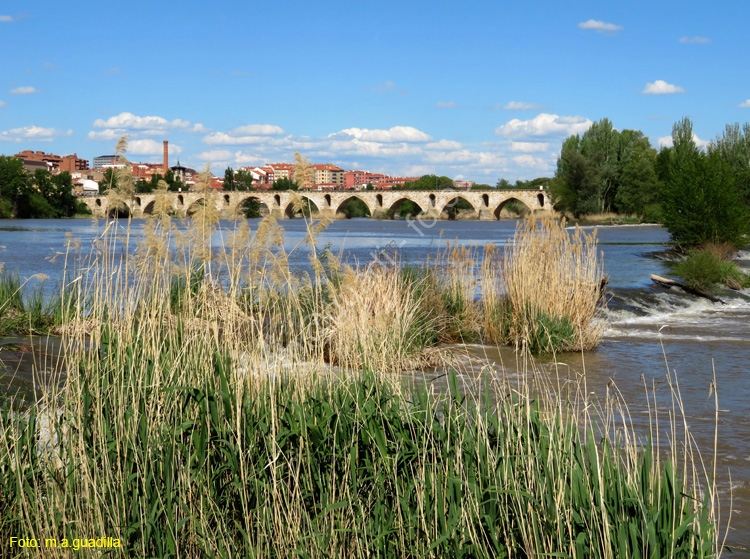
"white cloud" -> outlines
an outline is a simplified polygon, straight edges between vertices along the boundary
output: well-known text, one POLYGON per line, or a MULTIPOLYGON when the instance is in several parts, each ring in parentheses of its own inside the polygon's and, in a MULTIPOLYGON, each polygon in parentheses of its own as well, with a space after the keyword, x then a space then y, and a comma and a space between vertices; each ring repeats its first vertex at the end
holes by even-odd
POLYGON ((738 105, 739 108, 750 108, 750 99, 747 99, 747 100, 743 102, 738 105))
POLYGON ((188 121, 177 119, 169 121, 162 117, 156 116, 150 116, 140 117, 128 112, 124 112, 107 119, 96 119, 93 124, 93 128, 107 128, 133 130, 143 131, 147 133, 165 132, 169 130, 175 130, 184 132, 199 133, 204 133, 208 131, 201 123, 192 124, 188 121))
POLYGON ((579 23, 578 26, 579 28, 587 30, 592 30, 598 33, 614 33, 623 29, 623 27, 614 24, 596 20, 591 19, 587 21, 579 23))
POLYGON ((514 162, 521 167, 528 168, 543 170, 548 170, 549 166, 548 162, 544 159, 527 154, 519 155, 512 158, 513 162, 514 162))
POLYGON ((5 102, 1 100, 0 101, 0 108, 8 107, 6 106, 9 105, 5 102))
POLYGON ((235 136, 221 132, 216 132, 204 137, 201 142, 211 145, 244 145, 261 143, 268 140, 268 138, 264 136, 235 136))
POLYGON ((106 75, 114 76, 115 75, 121 75, 125 72, 119 67, 112 67, 107 70, 103 73, 106 75))
POLYGON ((503 125, 495 129, 495 135, 513 138, 544 137, 552 136, 556 137, 582 133, 586 131, 591 125, 592 121, 587 118, 579 116, 568 117, 545 113, 541 113, 532 119, 523 121, 518 119, 514 119, 503 125))
MULTIPOLYGON (((673 147, 673 140, 671 136, 658 137, 658 143, 660 147, 673 147)), ((693 131, 692 138, 697 147, 702 149, 707 147, 710 142, 699 138, 693 131)))
POLYGON ((267 124, 252 124, 250 125, 241 126, 230 131, 231 134, 239 134, 263 136, 276 136, 285 134, 285 131, 281 127, 267 124))
POLYGON ((437 142, 432 142, 425 145, 425 149, 436 150, 457 150, 462 149, 462 144, 458 142, 442 139, 437 142))
POLYGON ((502 108, 505 110, 528 111, 544 110, 546 107, 537 104, 522 102, 511 101, 502 108))
POLYGON ((355 139, 367 142, 394 143, 400 142, 413 143, 424 143, 433 141, 431 136, 415 128, 408 126, 395 126, 387 130, 379 129, 371 129, 351 128, 345 129, 335 134, 329 135, 329 138, 341 137, 355 139))
POLYGON ((679 39, 679 43, 690 44, 708 44, 712 42, 710 38, 699 36, 684 36, 679 39))
POLYGON ((540 152, 546 152, 549 148, 549 142, 516 142, 511 142, 510 151, 513 152, 529 153, 540 152))
POLYGON ((13 129, 6 131, 0 132, 0 140, 18 142, 27 140, 46 141, 52 141, 55 137, 68 136, 72 135, 72 130, 59 130, 52 128, 46 128, 33 125, 20 128, 13 129))
POLYGON ((678 86, 670 84, 662 80, 657 80, 652 83, 648 83, 642 93, 643 94, 661 95, 670 94, 685 93, 684 89, 678 86))
POLYGON ((442 108, 455 108, 457 103, 453 102, 438 102, 437 101, 436 106, 442 108))
POLYGON ((212 151, 203 152, 196 155, 199 160, 206 161, 213 163, 219 161, 225 162, 231 160, 233 156, 232 152, 228 150, 210 150, 212 151))
POLYGON ((111 141, 116 142, 123 136, 127 134, 127 130, 121 129, 107 129, 102 131, 90 131, 87 136, 90 140, 107 141, 111 141))
MULTIPOLYGON (((138 140, 128 140, 128 153, 136 155, 159 155, 163 154, 163 142, 159 142, 151 139, 142 139, 138 140)), ((169 142, 168 149, 169 154, 179 155, 183 152, 183 148, 169 142)))
POLYGON ((32 86, 21 86, 10 90, 10 93, 16 95, 26 95, 35 94, 41 92, 32 86))
POLYGON ((0 15, 0 22, 11 22, 15 21, 15 20, 12 16, 4 15, 0 15))
POLYGON ((48 62, 44 62, 42 65, 43 69, 48 70, 53 70, 57 69, 57 67, 54 63, 48 62))

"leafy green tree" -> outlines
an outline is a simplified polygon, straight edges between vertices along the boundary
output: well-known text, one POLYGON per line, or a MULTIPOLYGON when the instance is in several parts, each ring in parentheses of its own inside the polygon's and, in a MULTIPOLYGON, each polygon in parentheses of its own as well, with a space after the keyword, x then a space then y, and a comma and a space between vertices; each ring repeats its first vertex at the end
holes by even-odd
POLYGON ((257 198, 252 198, 243 204, 242 210, 245 217, 249 219, 261 217, 261 205, 257 198))
POLYGON ((226 168, 224 175, 223 190, 228 191, 235 191, 235 174, 231 166, 226 168))
POLYGON ((109 168, 105 169, 104 174, 104 178, 100 181, 99 186, 99 193, 103 194, 112 189, 117 188, 117 174, 114 168, 109 168))
POLYGON ((439 176, 432 174, 428 175, 424 175, 415 181, 405 183, 403 187, 399 188, 394 188, 394 190, 433 190, 450 189, 455 188, 453 180, 446 176, 439 176))
POLYGON ((253 184, 253 177, 252 172, 248 170, 240 169, 234 175, 234 188, 239 191, 249 191, 254 190, 253 184))
POLYGON ((502 189, 506 190, 509 189, 513 189, 514 187, 507 179, 503 178, 502 178, 497 181, 496 186, 497 189, 502 189))
POLYGON ((560 156, 557 165, 556 179, 551 191, 552 200, 559 211, 570 212, 577 218, 581 215, 598 211, 600 177, 597 169, 593 162, 582 153, 580 148, 581 138, 575 134, 564 141, 560 156))
POLYGON ((750 231, 747 206, 742 199, 741 189, 738 185, 738 175, 731 162, 724 158, 719 150, 712 150, 707 153, 700 151, 693 140, 692 123, 687 117, 673 125, 673 146, 664 150, 662 169, 664 184, 664 223, 676 243, 685 246, 692 246, 707 242, 728 242, 738 246, 742 245, 744 235, 750 231))
POLYGON ((72 176, 67 172, 63 172, 51 177, 51 182, 53 187, 48 199, 58 213, 58 217, 71 217, 77 212, 77 202, 73 192, 73 185, 72 176))
POLYGON ((14 157, 0 156, 0 217, 4 218, 8 218, 12 217, 18 197, 25 191, 29 183, 29 176, 21 160, 14 157))
MULTIPOLYGON (((570 136, 563 143, 554 181, 550 181, 550 192, 556 207, 561 211, 571 212, 576 216, 601 212, 635 213, 643 215, 650 206, 653 214, 658 213, 652 206, 658 206, 661 184, 655 170, 657 157, 647 138, 640 131, 628 130, 618 132, 607 118, 595 123, 581 136, 570 136)), ((544 179, 536 179, 527 183, 529 188, 535 184, 544 179)))
POLYGON ((719 156, 729 164, 735 173, 739 191, 745 205, 750 206, 750 122, 741 126, 736 123, 732 125, 727 125, 723 134, 716 139, 709 147, 710 152, 717 152, 719 156))
POLYGON ((270 190, 278 191, 282 191, 289 190, 295 191, 299 189, 299 185, 295 182, 287 178, 283 177, 274 181, 274 182, 270 190))
MULTIPOLYGON (((651 146, 649 141, 641 131, 625 130, 620 133, 619 144, 618 167, 616 175, 617 188, 613 205, 617 212, 627 214, 636 214, 643 215, 650 206, 658 205, 661 194, 661 183, 658 178, 655 169, 657 153, 651 146)), ((651 208, 650 213, 658 210, 651 208)))

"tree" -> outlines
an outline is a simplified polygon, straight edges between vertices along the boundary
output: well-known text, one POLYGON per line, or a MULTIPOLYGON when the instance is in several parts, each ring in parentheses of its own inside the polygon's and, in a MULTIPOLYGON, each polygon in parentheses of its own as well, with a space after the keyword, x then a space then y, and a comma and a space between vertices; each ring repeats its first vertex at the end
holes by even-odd
POLYGON ((299 185, 295 182, 285 177, 276 180, 271 187, 271 190, 276 191, 283 191, 290 190, 295 191, 299 189, 299 185))
POLYGON ((512 189, 514 188, 512 184, 506 179, 502 178, 497 180, 496 187, 498 189, 512 189))
POLYGON ((223 189, 227 191, 235 191, 235 175, 233 170, 231 167, 227 167, 225 171, 224 176, 223 189))
POLYGON ((99 194, 103 194, 112 189, 117 188, 117 179, 116 174, 114 169, 110 167, 104 170, 104 178, 100 181, 99 186, 99 194))
POLYGON ((254 190, 254 187, 252 186, 253 180, 253 176, 251 172, 247 170, 240 169, 235 173, 234 180, 234 186, 236 190, 241 191, 247 191, 254 190))
POLYGON ((13 157, 0 156, 0 218, 10 218, 13 214, 17 198, 25 189, 29 180, 28 174, 21 160, 13 157))
POLYGON ((720 157, 728 163, 735 173, 738 189, 745 205, 750 205, 750 122, 741 126, 736 123, 732 125, 726 125, 723 135, 717 137, 716 141, 709 146, 709 151, 718 153, 720 157))
POLYGON ((424 175, 415 181, 405 183, 403 187, 397 190, 430 190, 453 189, 455 186, 453 180, 446 176, 439 176, 432 174, 428 175, 424 175))
MULTIPOLYGON (((561 211, 568 211, 577 216, 601 212, 635 213, 643 215, 647 207, 657 205, 661 186, 655 171, 656 153, 642 132, 631 130, 617 131, 607 118, 595 123, 581 136, 570 136, 563 143, 554 181, 550 181, 550 192, 556 207, 561 211)), ((528 188, 535 184, 542 184, 543 178, 527 182, 528 188)))
POLYGON ((558 161, 555 181, 551 190, 552 199, 558 211, 571 212, 576 218, 581 215, 598 211, 598 198, 597 193, 600 183, 598 171, 593 162, 582 153, 580 147, 581 139, 576 135, 565 140, 558 161))
POLYGON ((673 147, 663 150, 661 169, 665 185, 664 192, 664 223, 671 235, 674 242, 684 246, 692 246, 707 242, 728 242, 740 247, 744 235, 749 232, 747 206, 743 201, 736 171, 729 160, 722 156, 721 150, 712 150, 707 153, 699 150, 693 138, 692 123, 688 118, 684 118, 673 126, 673 147))
POLYGON ((649 141, 641 131, 624 130, 620 135, 618 160, 619 164, 616 174, 617 187, 614 200, 614 207, 618 213, 645 215, 651 222, 661 214, 659 203, 661 194, 661 184, 657 176, 655 168, 657 153, 651 146, 649 141))

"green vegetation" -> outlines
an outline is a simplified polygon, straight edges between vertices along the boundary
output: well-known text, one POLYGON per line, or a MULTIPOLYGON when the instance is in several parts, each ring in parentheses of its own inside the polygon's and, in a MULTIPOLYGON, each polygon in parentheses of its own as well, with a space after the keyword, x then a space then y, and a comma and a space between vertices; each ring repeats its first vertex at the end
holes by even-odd
POLYGON ((654 166, 657 154, 641 131, 625 130, 619 133, 607 118, 595 123, 581 136, 571 136, 563 142, 556 173, 550 193, 556 206, 560 211, 569 212, 577 218, 586 214, 611 212, 629 214, 643 214, 646 207, 659 202, 659 183, 654 166))
MULTIPOLYGON (((508 180, 503 178, 498 180, 495 187, 499 190, 518 189, 538 189, 541 187, 545 188, 548 187, 552 179, 545 177, 541 177, 526 181, 518 180, 512 185, 508 180)), ((472 187, 473 190, 476 187, 472 187)))
POLYGON ((680 245, 695 246, 705 242, 718 243, 728 242, 737 247, 741 246, 750 230, 750 208, 742 195, 748 186, 741 183, 748 178, 741 167, 734 166, 730 148, 721 140, 722 149, 712 148, 705 152, 698 149, 693 138, 692 123, 686 117, 674 125, 672 137, 674 146, 660 153, 660 173, 664 182, 664 223, 672 235, 673 240, 680 245))
POLYGON ((287 178, 280 178, 275 180, 270 190, 279 191, 283 191, 290 190, 295 191, 299 189, 299 185, 295 182, 287 178))
MULTIPOLYGON (((207 347, 191 348, 207 370, 202 375, 182 359, 175 340, 165 339, 154 363, 138 357, 145 348, 133 341, 125 351, 112 349, 97 364, 88 364, 61 394, 62 412, 54 415, 33 411, 22 419, 6 410, 0 416, 0 465, 3 502, 1 537, 34 537, 41 530, 71 539, 106 533, 120 539, 124 556, 163 557, 272 557, 305 556, 454 557, 481 558, 572 553, 582 557, 711 557, 716 551, 710 492, 703 498, 685 482, 685 465, 675 447, 661 463, 658 448, 635 449, 624 435, 614 438, 594 432, 593 413, 544 401, 545 409, 528 394, 503 386, 504 395, 486 387, 477 401, 461 394, 455 374, 449 377, 450 393, 440 398, 421 384, 403 393, 376 375, 367 373, 344 380, 301 382, 290 375, 276 382, 247 382, 237 370, 238 362, 207 347), (182 371, 186 365, 190 371, 165 377, 165 371, 182 371)), ((67 550, 46 549, 47 556, 65 556, 67 550)), ((616 419, 611 409, 601 412, 616 419)))
POLYGON ((357 198, 351 198, 341 207, 340 212, 347 218, 355 218, 370 217, 371 215, 368 207, 363 201, 357 198))
POLYGON ((241 169, 235 172, 231 167, 227 167, 224 175, 223 190, 228 191, 245 191, 254 190, 253 184, 253 177, 251 172, 246 170, 241 169))
POLYGON ((453 180, 445 176, 439 176, 432 174, 427 175, 423 175, 419 180, 405 183, 402 187, 394 187, 393 190, 430 190, 453 189, 455 186, 453 180))
POLYGON ((241 209, 244 217, 250 219, 262 217, 261 210, 261 204, 257 198, 251 198, 243 204, 241 209))
POLYGON ((704 290, 713 288, 720 283, 736 289, 743 287, 750 287, 750 275, 743 273, 735 263, 727 259, 726 252, 712 244, 689 252, 686 258, 673 264, 674 272, 683 279, 688 286, 704 290))
MULTIPOLYGON (((671 234, 673 242, 682 247, 693 247, 705 243, 731 243, 736 247, 743 246, 750 231, 750 126, 728 125, 725 132, 703 150, 696 145, 690 120, 685 118, 673 126, 673 146, 662 148, 658 154, 640 131, 627 130, 617 131, 607 118, 595 123, 581 136, 570 136, 563 143, 556 174, 549 192, 557 210, 570 213, 581 222, 604 223, 598 215, 629 216, 629 220, 664 224, 671 234)), ((509 188, 510 184, 503 180, 497 187, 509 188)))
POLYGON ((0 156, 0 219, 16 218, 47 218, 72 217, 80 209, 72 192, 72 176, 66 172, 55 175, 51 175, 47 170, 39 169, 32 174, 26 171, 21 160, 12 157, 0 156))

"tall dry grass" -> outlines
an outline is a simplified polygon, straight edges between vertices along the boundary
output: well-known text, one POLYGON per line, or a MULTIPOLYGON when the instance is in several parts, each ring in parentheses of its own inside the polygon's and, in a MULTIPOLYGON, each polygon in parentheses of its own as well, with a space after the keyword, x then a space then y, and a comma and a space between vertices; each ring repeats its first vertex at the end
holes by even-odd
POLYGON ((516 232, 513 239, 506 248, 502 265, 502 272, 507 340, 517 346, 568 351, 588 350, 598 345, 602 334, 602 322, 596 320, 599 315, 603 273, 602 263, 596 243, 596 230, 588 234, 577 227, 572 236, 558 220, 542 220, 537 222, 527 221, 516 232))

